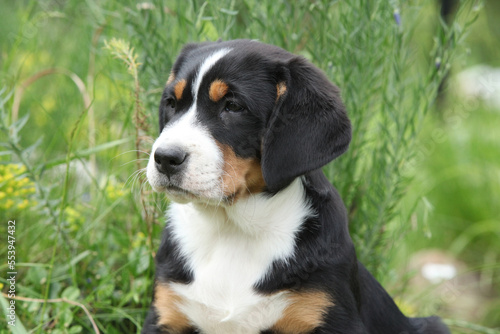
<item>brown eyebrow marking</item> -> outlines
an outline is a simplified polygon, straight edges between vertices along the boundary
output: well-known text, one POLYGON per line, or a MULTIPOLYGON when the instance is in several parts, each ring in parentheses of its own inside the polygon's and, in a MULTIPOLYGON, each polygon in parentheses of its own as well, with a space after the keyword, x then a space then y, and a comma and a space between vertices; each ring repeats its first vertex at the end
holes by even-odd
POLYGON ((174 91, 175 96, 177 100, 179 100, 181 99, 185 88, 187 83, 185 79, 183 79, 181 80, 175 84, 174 91))
POLYGON ((219 79, 217 79, 211 83, 209 90, 209 98, 214 102, 218 102, 220 99, 226 95, 229 89, 228 85, 226 83, 219 79))
POLYGON ((174 81, 175 79, 175 74, 172 72, 174 71, 170 72, 169 76, 167 80, 166 85, 168 85, 174 81))
POLYGON ((277 100, 286 92, 287 88, 284 82, 281 82, 276 85, 277 90, 277 96, 276 100, 277 100))

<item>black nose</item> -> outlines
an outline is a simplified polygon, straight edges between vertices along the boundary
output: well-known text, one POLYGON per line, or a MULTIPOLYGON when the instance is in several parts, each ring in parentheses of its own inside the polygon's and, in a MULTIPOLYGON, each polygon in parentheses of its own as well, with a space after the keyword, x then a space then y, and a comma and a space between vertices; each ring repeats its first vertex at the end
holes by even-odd
POLYGON ((156 167, 159 172, 165 174, 169 177, 179 172, 184 168, 187 154, 184 150, 178 147, 172 147, 168 148, 157 148, 154 154, 154 159, 156 163, 156 167))

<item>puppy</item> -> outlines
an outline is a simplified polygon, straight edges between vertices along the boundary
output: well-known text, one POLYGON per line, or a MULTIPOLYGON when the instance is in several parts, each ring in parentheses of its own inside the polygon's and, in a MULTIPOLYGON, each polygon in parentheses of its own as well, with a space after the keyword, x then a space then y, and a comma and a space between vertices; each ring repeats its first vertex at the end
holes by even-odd
POLYGON ((400 311, 387 293, 357 259, 348 228, 346 209, 338 193, 322 173, 321 168, 347 150, 351 137, 351 126, 337 88, 319 70, 304 59, 276 47, 248 40, 191 44, 184 48, 174 65, 162 97, 159 110, 160 135, 154 144, 147 168, 148 181, 155 191, 163 192, 173 201, 167 214, 168 220, 156 258, 156 274, 153 300, 142 333, 265 334, 390 333, 450 333, 437 317, 408 319, 400 311))

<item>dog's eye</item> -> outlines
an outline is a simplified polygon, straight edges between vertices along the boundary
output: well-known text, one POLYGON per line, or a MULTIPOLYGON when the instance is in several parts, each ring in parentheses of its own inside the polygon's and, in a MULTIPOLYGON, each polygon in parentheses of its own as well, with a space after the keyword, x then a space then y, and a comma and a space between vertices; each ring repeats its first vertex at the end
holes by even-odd
POLYGON ((224 109, 227 112, 240 112, 244 110, 244 108, 238 104, 234 102, 230 101, 226 102, 224 109))
POLYGON ((166 101, 166 106, 170 108, 175 109, 176 105, 176 101, 172 98, 168 98, 166 101))

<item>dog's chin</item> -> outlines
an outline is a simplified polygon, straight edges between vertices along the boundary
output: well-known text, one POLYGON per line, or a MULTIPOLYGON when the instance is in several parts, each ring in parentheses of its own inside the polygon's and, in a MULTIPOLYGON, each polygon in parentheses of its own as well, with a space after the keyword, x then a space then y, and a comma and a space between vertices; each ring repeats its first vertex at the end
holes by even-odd
POLYGON ((177 203, 184 204, 194 201, 199 197, 195 195, 195 194, 184 189, 176 186, 171 185, 164 188, 161 192, 165 193, 166 196, 172 201, 177 203))
POLYGON ((176 186, 177 185, 169 185, 167 186, 153 186, 153 189, 155 192, 164 193, 168 199, 172 201, 180 204, 195 203, 207 205, 213 205, 217 206, 224 205, 227 200, 225 197, 214 195, 215 191, 208 194, 198 192, 194 190, 191 190, 176 186))

